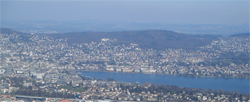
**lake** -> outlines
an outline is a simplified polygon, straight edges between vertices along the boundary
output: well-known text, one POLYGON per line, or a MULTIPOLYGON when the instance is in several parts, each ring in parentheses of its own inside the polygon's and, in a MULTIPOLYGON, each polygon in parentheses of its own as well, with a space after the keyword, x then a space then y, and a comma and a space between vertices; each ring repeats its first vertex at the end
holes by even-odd
POLYGON ((250 83, 249 79, 233 78, 220 78, 204 77, 200 77, 196 78, 192 77, 186 77, 167 75, 157 75, 153 74, 131 73, 121 73, 101 72, 83 72, 83 75, 88 76, 94 78, 102 78, 106 79, 108 78, 112 78, 118 81, 134 83, 138 81, 139 82, 142 84, 148 82, 152 84, 156 84, 175 85, 181 87, 200 88, 204 89, 208 89, 210 88, 214 90, 220 90, 220 89, 229 91, 233 92, 235 90, 242 93, 249 93, 249 83, 250 83))

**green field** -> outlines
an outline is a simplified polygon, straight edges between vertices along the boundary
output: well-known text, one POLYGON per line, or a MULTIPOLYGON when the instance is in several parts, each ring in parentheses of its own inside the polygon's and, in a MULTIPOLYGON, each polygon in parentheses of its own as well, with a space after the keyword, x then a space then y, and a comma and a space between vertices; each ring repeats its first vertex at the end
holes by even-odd
POLYGON ((81 92, 85 90, 85 88, 83 87, 77 87, 75 88, 71 86, 59 86, 58 88, 71 90, 81 92))

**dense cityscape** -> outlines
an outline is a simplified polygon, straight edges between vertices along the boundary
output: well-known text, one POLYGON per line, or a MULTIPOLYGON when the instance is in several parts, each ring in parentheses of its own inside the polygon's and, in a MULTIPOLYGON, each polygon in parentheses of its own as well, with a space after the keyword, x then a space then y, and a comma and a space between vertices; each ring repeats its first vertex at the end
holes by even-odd
POLYGON ((70 45, 67 43, 67 39, 55 39, 46 35, 38 34, 27 35, 23 34, 0 34, 0 58, 1 96, 3 101, 11 101, 15 100, 24 101, 30 100, 51 101, 60 101, 64 100, 77 101, 93 101, 95 100, 110 101, 195 101, 249 101, 249 95, 243 93, 223 91, 198 89, 192 88, 181 88, 176 86, 166 85, 156 85, 148 83, 137 83, 119 82, 112 79, 95 79, 87 77, 82 74, 75 74, 81 71, 99 71, 106 72, 129 73, 136 73, 170 75, 193 77, 212 77, 235 78, 249 78, 249 45, 250 47, 249 38, 239 37, 222 37, 218 40, 213 41, 210 45, 200 47, 195 50, 173 49, 171 48, 161 51, 154 49, 141 49, 140 45, 131 43, 130 45, 118 45, 116 39, 106 38, 100 39, 100 42, 82 43, 77 43, 70 45), (226 57, 235 55, 237 58, 248 58, 248 60, 244 59, 236 59, 232 60, 226 57))

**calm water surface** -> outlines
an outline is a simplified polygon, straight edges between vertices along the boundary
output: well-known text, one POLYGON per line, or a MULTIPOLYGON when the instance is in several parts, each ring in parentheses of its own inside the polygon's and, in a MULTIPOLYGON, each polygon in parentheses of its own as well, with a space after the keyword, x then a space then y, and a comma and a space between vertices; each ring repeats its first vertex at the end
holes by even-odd
POLYGON ((157 84, 174 85, 181 87, 185 87, 198 88, 208 89, 210 88, 214 90, 221 90, 219 89, 231 91, 237 90, 239 92, 245 93, 249 93, 250 92, 249 89, 249 79, 231 78, 214 78, 202 77, 198 78, 188 77, 183 77, 167 75, 161 75, 145 74, 139 73, 141 74, 127 73, 119 73, 101 72, 83 72, 83 75, 88 76, 94 78, 102 78, 106 79, 108 78, 112 78, 118 81, 120 81, 134 83, 137 81, 143 84, 147 82, 149 82, 153 84, 157 84))

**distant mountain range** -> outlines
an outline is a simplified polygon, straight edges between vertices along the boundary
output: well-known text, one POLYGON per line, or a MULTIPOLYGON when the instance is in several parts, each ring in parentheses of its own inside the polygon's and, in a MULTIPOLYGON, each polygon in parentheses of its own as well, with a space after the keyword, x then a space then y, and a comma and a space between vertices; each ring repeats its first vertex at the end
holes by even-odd
MULTIPOLYGON (((45 34, 48 36, 58 39, 63 39, 67 38, 69 40, 67 40, 69 44, 78 43, 89 43, 93 41, 96 42, 100 42, 102 38, 116 39, 116 43, 119 44, 130 44, 132 43, 139 44, 140 47, 144 49, 149 49, 151 48, 159 50, 164 50, 167 48, 171 48, 178 49, 180 48, 188 50, 192 50, 198 48, 196 47, 204 46, 209 44, 214 40, 218 39, 224 36, 218 35, 197 35, 187 34, 177 33, 172 31, 162 30, 144 30, 142 31, 129 31, 109 32, 73 32, 69 33, 51 34, 45 34)), ((6 34, 14 33, 18 33, 23 34, 23 33, 11 30, 11 29, 2 28, 0 33, 8 33, 6 34)), ((242 34, 237 34, 231 35, 228 37, 249 37, 249 33, 246 33, 242 34)))
POLYGON ((171 24, 159 22, 157 23, 149 23, 127 22, 117 21, 115 22, 86 19, 84 20, 70 21, 66 21, 44 20, 10 20, 8 21, 4 20, 0 21, 1 25, 1 28, 7 28, 16 30, 29 33, 34 33, 39 34, 37 33, 50 34, 55 33, 78 32, 106 32, 127 31, 133 31, 152 30, 169 30, 180 33, 191 34, 196 34, 200 35, 207 34, 222 35, 226 35, 242 33, 249 32, 249 25, 248 23, 239 25, 231 25, 209 24, 171 24))

